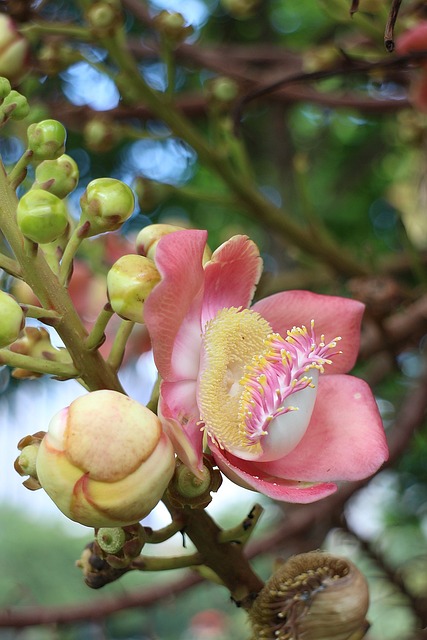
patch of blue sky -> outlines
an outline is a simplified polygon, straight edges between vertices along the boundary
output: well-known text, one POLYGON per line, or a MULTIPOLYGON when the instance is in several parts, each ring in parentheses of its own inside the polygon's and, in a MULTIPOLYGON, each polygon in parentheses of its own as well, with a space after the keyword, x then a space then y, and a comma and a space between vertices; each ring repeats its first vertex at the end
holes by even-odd
POLYGON ((192 176, 197 156, 193 149, 181 140, 174 138, 169 138, 165 140, 160 141, 150 140, 140 140, 126 147, 123 154, 123 167, 125 172, 129 172, 135 176, 140 175, 152 180, 172 184, 182 184, 192 176))
POLYGON ((114 108, 118 105, 120 98, 119 92, 112 79, 92 67, 88 63, 81 61, 71 66, 61 75, 63 82, 63 92, 69 101, 78 106, 88 105, 93 109, 98 111, 109 110, 114 108))

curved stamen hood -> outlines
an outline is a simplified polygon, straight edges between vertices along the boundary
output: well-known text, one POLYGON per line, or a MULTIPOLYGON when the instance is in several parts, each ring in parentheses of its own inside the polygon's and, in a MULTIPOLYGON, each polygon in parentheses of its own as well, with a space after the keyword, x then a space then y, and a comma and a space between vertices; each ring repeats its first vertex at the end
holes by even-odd
POLYGON ((317 344, 312 321, 310 332, 304 327, 294 327, 285 338, 273 332, 269 323, 254 311, 232 307, 220 310, 212 320, 207 323, 203 337, 202 365, 198 396, 202 426, 213 443, 244 459, 263 461, 279 459, 293 449, 304 435, 309 424, 316 397, 318 375, 323 372, 325 364, 330 364, 338 338, 325 346, 323 339, 317 344))

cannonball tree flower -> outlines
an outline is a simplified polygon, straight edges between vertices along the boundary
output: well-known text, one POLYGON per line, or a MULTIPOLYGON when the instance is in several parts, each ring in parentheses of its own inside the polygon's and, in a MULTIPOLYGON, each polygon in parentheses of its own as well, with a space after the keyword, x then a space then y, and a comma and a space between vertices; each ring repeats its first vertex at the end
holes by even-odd
POLYGON ((160 500, 175 470, 175 457, 172 445, 165 433, 157 416, 146 407, 121 393, 109 390, 99 390, 80 397, 55 415, 50 422, 48 432, 41 442, 36 459, 36 470, 39 483, 62 512, 72 520, 91 527, 114 527, 132 525, 147 516, 160 500))
POLYGON ((201 472, 203 446, 208 445, 216 464, 230 478, 238 484, 283 501, 306 503, 325 497, 336 490, 336 481, 361 479, 375 472, 388 456, 383 427, 373 396, 366 382, 345 374, 354 365, 358 351, 363 304, 353 300, 301 291, 285 291, 261 300, 248 309, 263 267, 257 246, 245 236, 235 236, 219 247, 203 268, 202 258, 207 236, 205 231, 185 230, 165 235, 158 243, 154 259, 162 279, 146 300, 145 319, 151 337, 156 365, 162 379, 159 404, 159 414, 180 458, 196 474, 201 472))

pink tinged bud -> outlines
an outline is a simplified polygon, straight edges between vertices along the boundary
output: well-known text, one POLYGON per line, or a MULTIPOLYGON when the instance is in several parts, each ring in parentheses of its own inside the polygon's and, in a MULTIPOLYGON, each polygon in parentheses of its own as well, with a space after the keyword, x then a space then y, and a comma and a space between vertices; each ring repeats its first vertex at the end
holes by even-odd
POLYGON ((168 438, 162 431, 161 424, 157 416, 144 406, 126 396, 114 391, 102 390, 90 393, 77 399, 54 416, 50 423, 48 432, 42 442, 37 460, 37 475, 42 486, 61 511, 69 518, 89 527, 108 527, 127 526, 137 522, 147 516, 160 500, 174 472, 175 464, 173 448, 168 438))
POLYGON ((114 311, 121 317, 125 319, 140 323, 144 322, 144 317, 143 313, 145 301, 155 286, 160 280, 160 274, 151 259, 138 255, 131 254, 120 257, 107 273, 107 288, 109 301, 114 311))
MULTIPOLYGON (((136 240, 136 249, 138 254, 142 255, 154 260, 158 243, 163 237, 177 231, 181 231, 185 228, 176 225, 159 223, 146 226, 138 233, 136 240)), ((206 245, 203 255, 203 264, 210 260, 212 253, 209 247, 206 245)))
POLYGON ((18 204, 17 211, 17 219, 18 225, 23 235, 36 243, 43 244, 52 242, 59 238, 66 230, 68 225, 68 217, 65 203, 55 195, 42 189, 34 189, 23 195, 18 204))
POLYGON ((29 43, 17 30, 14 21, 9 17, 0 13, 0 76, 6 77, 13 83, 19 82, 26 70, 27 66, 26 64, 29 50, 29 43))
POLYGON ((20 333, 24 326, 24 315, 20 305, 16 302, 12 296, 0 290, 0 348, 6 347, 14 342, 18 338, 20 333))
POLYGON ((37 166, 35 173, 35 182, 32 188, 39 188, 50 192, 59 198, 64 198, 72 192, 77 185, 79 177, 79 172, 77 164, 70 156, 63 154, 59 158, 52 160, 45 160, 37 166))
POLYGON ((82 212, 80 220, 81 225, 88 221, 90 225, 87 235, 88 237, 109 231, 117 230, 132 215, 134 208, 134 196, 132 191, 129 186, 119 180, 111 178, 100 178, 94 180, 89 183, 80 201, 82 212))

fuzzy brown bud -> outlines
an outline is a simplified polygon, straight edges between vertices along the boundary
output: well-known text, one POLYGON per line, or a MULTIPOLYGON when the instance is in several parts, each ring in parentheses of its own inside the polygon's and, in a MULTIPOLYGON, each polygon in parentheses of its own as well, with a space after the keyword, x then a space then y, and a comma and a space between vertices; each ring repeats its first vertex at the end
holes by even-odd
POLYGON ((299 638, 306 640, 362 640, 369 626, 366 619, 369 602, 369 595, 367 581, 361 572, 349 560, 320 552, 311 552, 292 557, 279 568, 262 589, 249 612, 253 633, 252 640, 293 640, 299 638))

